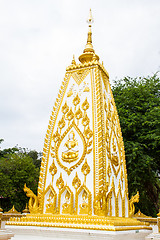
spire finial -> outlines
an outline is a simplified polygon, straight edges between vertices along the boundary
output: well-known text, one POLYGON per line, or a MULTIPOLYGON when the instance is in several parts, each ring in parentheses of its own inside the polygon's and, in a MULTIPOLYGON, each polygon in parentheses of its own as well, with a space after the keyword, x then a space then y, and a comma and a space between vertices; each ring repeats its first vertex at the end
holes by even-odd
POLYGON ((89 27, 88 32, 87 42, 84 52, 89 51, 90 52, 94 52, 92 44, 92 34, 91 27, 94 20, 93 19, 91 10, 90 8, 89 15, 87 22, 89 24, 88 27, 89 27))
POLYGON ((92 15, 91 9, 90 8, 89 15, 89 16, 87 21, 89 29, 88 30, 87 43, 84 50, 82 56, 81 54, 79 58, 80 62, 84 63, 82 62, 86 62, 94 60, 99 60, 99 58, 95 53, 94 48, 93 50, 92 39, 92 33, 91 28, 92 24, 94 21, 92 15), (94 55, 94 59, 93 57, 94 55))
POLYGON ((88 20, 87 21, 90 26, 94 21, 92 15, 91 9, 90 8, 88 20))

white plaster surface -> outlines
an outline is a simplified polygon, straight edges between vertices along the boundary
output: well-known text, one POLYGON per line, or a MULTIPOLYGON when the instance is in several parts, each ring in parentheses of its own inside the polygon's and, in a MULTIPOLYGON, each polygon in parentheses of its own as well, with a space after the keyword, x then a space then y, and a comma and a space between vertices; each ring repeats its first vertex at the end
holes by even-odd
POLYGON ((10 226, 10 230, 12 230, 15 235, 12 239, 13 240, 21 240, 19 239, 26 240, 31 240, 29 239, 38 240, 63 240, 65 239, 70 240, 68 239, 74 240, 78 239, 91 240, 95 239, 100 240, 144 240, 146 239, 144 238, 152 232, 149 230, 144 230, 134 231, 136 230, 128 231, 115 231, 117 232, 111 231, 104 231, 88 230, 68 229, 38 227, 17 227, 15 228, 10 226))
POLYGON ((151 233, 153 234, 148 234, 150 235, 146 236, 145 240, 160 240, 160 233, 151 233))

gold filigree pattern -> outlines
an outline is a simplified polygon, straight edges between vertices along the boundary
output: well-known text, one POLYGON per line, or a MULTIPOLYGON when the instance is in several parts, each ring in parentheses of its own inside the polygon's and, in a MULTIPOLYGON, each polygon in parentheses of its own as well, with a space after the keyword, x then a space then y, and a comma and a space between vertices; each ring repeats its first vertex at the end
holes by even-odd
POLYGON ((85 111, 87 111, 89 107, 89 102, 88 104, 87 97, 84 102, 82 104, 82 109, 85 111))
POLYGON ((81 182, 77 174, 77 171, 76 174, 72 182, 72 186, 76 189, 77 192, 77 189, 81 186, 81 182))
POLYGON ((70 109, 66 115, 66 119, 70 121, 74 118, 74 114, 72 110, 72 108, 70 108, 70 109))
POLYGON ((65 127, 65 124, 64 115, 63 115, 61 120, 58 122, 58 126, 60 130, 65 127))
POLYGON ((49 169, 49 171, 52 176, 52 185, 53 183, 54 176, 57 172, 57 168, 54 162, 55 161, 53 161, 49 169))
POLYGON ((81 110, 80 107, 79 107, 75 114, 76 119, 79 120, 81 119, 83 115, 81 110))
POLYGON ((75 81, 78 85, 80 85, 86 77, 88 75, 89 71, 88 69, 79 69, 78 71, 74 71, 72 74, 72 76, 75 81))
POLYGON ((64 186, 64 181, 62 177, 62 173, 60 173, 60 177, 57 179, 56 184, 56 185, 58 189, 62 189, 64 186))
POLYGON ((64 105, 63 105, 61 110, 63 114, 66 114, 69 110, 69 108, 66 102, 65 103, 64 105))
POLYGON ((74 106, 76 107, 80 102, 80 98, 79 98, 78 94, 74 97, 73 102, 74 106))
POLYGON ((90 172, 90 167, 87 162, 87 159, 85 159, 85 162, 82 166, 81 171, 84 175, 84 184, 86 184, 86 177, 90 172))

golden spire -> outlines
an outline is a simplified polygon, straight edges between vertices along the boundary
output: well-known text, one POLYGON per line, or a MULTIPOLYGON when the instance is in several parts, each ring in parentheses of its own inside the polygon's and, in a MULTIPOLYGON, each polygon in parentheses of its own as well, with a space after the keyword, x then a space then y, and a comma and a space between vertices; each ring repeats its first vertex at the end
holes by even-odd
POLYGON ((90 8, 89 17, 87 21, 89 25, 88 34, 86 48, 85 46, 84 52, 89 52, 87 51, 94 52, 92 42, 92 33, 91 28, 92 24, 94 21, 92 15, 91 9, 90 8))
POLYGON ((91 28, 93 21, 93 19, 91 10, 90 8, 89 17, 87 21, 89 25, 88 24, 89 29, 88 30, 87 43, 84 50, 82 55, 79 56, 79 61, 83 63, 86 62, 88 62, 94 60, 99 60, 99 58, 95 53, 94 48, 93 50, 92 39, 92 33, 91 28))

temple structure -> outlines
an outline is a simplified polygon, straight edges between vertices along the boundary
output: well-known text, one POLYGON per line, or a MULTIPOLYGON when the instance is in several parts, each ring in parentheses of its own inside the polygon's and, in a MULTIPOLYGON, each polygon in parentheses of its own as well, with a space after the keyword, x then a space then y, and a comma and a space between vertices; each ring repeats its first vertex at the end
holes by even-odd
POLYGON ((83 52, 79 57, 79 63, 77 63, 73 57, 72 63, 66 70, 65 78, 64 79, 50 117, 48 128, 45 138, 38 188, 38 193, 37 197, 25 184, 24 190, 29 198, 29 206, 30 214, 20 219, 11 219, 8 225, 25 226, 34 226, 99 230, 114 231, 143 230, 151 229, 143 223, 131 218, 134 213, 134 202, 138 202, 139 198, 139 192, 129 200, 128 193, 128 189, 127 174, 124 147, 119 119, 109 81, 109 76, 103 65, 99 62, 99 57, 95 52, 93 48, 91 26, 93 20, 90 12, 88 21, 89 27, 87 39, 87 43, 83 52))

